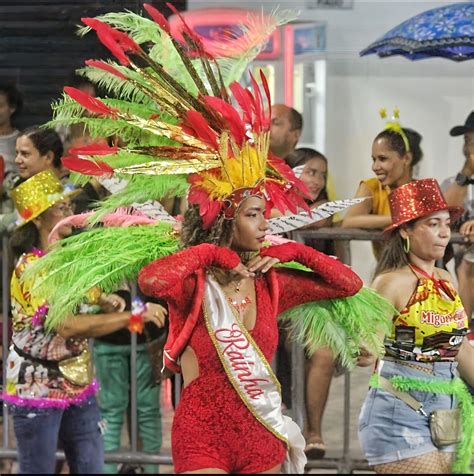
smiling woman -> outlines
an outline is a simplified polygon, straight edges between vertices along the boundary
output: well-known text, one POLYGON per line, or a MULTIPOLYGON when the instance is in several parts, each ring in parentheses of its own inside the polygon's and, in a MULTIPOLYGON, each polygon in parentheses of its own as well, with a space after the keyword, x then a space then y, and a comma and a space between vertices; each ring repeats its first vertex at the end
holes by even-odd
MULTIPOLYGON (((423 154, 420 145, 422 137, 419 133, 411 129, 399 127, 395 129, 388 128, 377 135, 372 144, 372 169, 376 176, 375 178, 366 179, 361 182, 355 196, 371 198, 353 206, 347 212, 342 224, 343 228, 359 228, 380 229, 388 226, 391 222, 390 210, 388 200, 389 193, 396 188, 409 182, 413 179, 413 168, 421 161, 423 154)), ((381 253, 381 246, 375 242, 373 248, 375 256, 378 260, 381 253)))
POLYGON ((54 130, 35 126, 21 131, 17 138, 16 145, 16 155, 15 162, 18 168, 21 179, 27 179, 40 172, 51 169, 59 177, 61 174, 61 157, 63 153, 63 145, 59 136, 54 130))

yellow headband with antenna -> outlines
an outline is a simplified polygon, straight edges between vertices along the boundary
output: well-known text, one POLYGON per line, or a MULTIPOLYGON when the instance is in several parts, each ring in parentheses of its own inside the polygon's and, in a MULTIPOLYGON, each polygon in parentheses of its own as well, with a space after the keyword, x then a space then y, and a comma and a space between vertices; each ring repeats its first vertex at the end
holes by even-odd
MULTIPOLYGON (((397 107, 394 108, 392 118, 386 121, 385 130, 391 130, 397 133, 402 137, 405 147, 406 152, 410 152, 410 145, 407 137, 403 129, 400 124, 399 119, 400 111, 397 107)), ((383 119, 387 118, 387 113, 386 108, 381 108, 379 111, 380 117, 383 119)))

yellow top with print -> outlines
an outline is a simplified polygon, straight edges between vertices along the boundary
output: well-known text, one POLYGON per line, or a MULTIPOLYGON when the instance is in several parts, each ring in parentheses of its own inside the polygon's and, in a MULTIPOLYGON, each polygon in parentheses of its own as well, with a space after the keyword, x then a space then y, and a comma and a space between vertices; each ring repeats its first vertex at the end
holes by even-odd
POLYGON ((398 315, 394 316, 391 334, 385 340, 386 355, 403 360, 412 360, 424 362, 443 361, 452 361, 456 356, 464 336, 467 332, 468 320, 460 298, 456 291, 449 282, 440 280, 438 286, 432 278, 419 277, 416 288, 407 305, 398 315))

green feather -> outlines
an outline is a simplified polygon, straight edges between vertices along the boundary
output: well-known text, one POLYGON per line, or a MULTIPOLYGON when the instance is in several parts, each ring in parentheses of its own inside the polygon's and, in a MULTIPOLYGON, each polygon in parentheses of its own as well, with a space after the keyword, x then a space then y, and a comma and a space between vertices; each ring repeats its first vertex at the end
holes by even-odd
MULTIPOLYGON (((473 474, 471 466, 473 460, 474 444, 474 400, 466 385, 460 378, 456 378, 449 380, 436 378, 427 380, 411 377, 395 376, 389 379, 397 390, 405 392, 414 391, 418 391, 439 394, 453 395, 457 402, 461 411, 462 431, 462 439, 458 444, 456 450, 456 457, 452 469, 452 474, 473 474)), ((370 385, 376 388, 380 387, 378 374, 374 374, 370 380, 370 385)))
POLYGON ((390 328, 391 318, 398 311, 385 299, 369 288, 362 288, 356 295, 344 298, 307 303, 291 308, 280 315, 279 319, 288 320, 291 334, 296 340, 304 346, 310 355, 319 347, 330 347, 334 353, 334 357, 339 359, 343 365, 350 368, 354 366, 354 359, 358 355, 360 347, 365 347, 368 351, 377 355, 381 354, 383 347, 379 334, 389 332, 390 328))
MULTIPOLYGON (((155 43, 159 42, 162 35, 159 25, 150 19, 139 15, 128 10, 120 12, 111 12, 95 17, 98 19, 120 30, 127 32, 133 40, 139 44, 147 43, 150 42, 155 43)), ((78 35, 83 36, 92 30, 86 26, 78 28, 78 35)))
POLYGON ((89 134, 94 138, 100 138, 114 136, 120 137, 122 141, 126 142, 129 148, 139 147, 167 145, 170 143, 169 139, 143 129, 138 125, 131 124, 124 120, 118 119, 98 117, 72 117, 70 118, 53 119, 47 123, 47 127, 54 127, 59 124, 66 124, 83 123, 87 126, 89 134))
POLYGON ((147 90, 149 86, 140 74, 128 68, 111 61, 106 61, 111 65, 125 75, 130 81, 124 80, 111 73, 92 67, 87 66, 77 70, 77 73, 86 77, 100 88, 105 90, 110 94, 128 101, 140 103, 146 105, 154 105, 154 100, 142 91, 134 82, 141 85, 147 90))
POLYGON ((143 153, 139 153, 122 149, 120 149, 116 154, 100 157, 99 155, 91 158, 96 159, 102 160, 106 162, 114 168, 126 167, 127 166, 143 164, 153 161, 159 161, 160 157, 143 153))
POLYGON ((107 105, 111 107, 119 109, 122 112, 141 117, 147 119, 154 115, 159 115, 161 121, 176 123, 176 120, 174 120, 168 115, 162 114, 160 110, 155 104, 151 102, 145 105, 137 102, 133 102, 121 99, 102 98, 101 100, 107 105))
POLYGON ((186 194, 189 186, 185 175, 162 175, 158 176, 140 175, 127 176, 129 183, 124 189, 109 196, 99 203, 91 222, 98 220, 105 215, 112 212, 120 207, 128 207, 135 203, 141 204, 151 200, 158 200, 164 197, 183 196, 186 194))
MULTIPOLYGON (((192 95, 197 96, 198 89, 168 35, 163 33, 158 25, 153 21, 129 11, 108 13, 97 18, 120 30, 127 32, 134 41, 141 45, 146 44, 150 58, 163 66, 166 71, 174 78, 192 95)), ((79 30, 79 34, 83 35, 90 31, 90 27, 84 27, 79 30)), ((198 67, 199 61, 192 61, 195 68, 202 73, 198 67)))
POLYGON ((169 224, 160 223, 156 225, 96 228, 59 241, 54 245, 49 253, 29 266, 23 275, 26 281, 33 279, 35 283, 32 291, 48 302, 49 310, 46 321, 46 329, 51 330, 59 328, 65 318, 76 311, 79 305, 87 301, 87 291, 96 286, 106 293, 114 292, 123 282, 136 279, 141 268, 149 262, 177 251, 178 242, 169 224))
POLYGON ((274 267, 280 267, 298 270, 308 272, 314 272, 311 269, 298 262, 294 261, 283 263, 279 263, 274 267))

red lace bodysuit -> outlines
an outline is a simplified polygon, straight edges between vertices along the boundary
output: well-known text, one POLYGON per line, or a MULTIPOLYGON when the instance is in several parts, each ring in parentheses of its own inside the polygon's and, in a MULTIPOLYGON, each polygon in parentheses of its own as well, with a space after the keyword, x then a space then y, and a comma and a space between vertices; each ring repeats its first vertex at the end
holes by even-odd
MULTIPOLYGON (((183 389, 181 400, 174 417, 172 432, 172 449, 175 472, 179 473, 207 468, 219 468, 229 473, 257 473, 265 471, 283 462, 286 454, 286 445, 258 422, 242 401, 230 383, 217 354, 205 325, 202 310, 205 269, 210 266, 232 269, 239 264, 240 258, 233 250, 209 244, 201 244, 178 253, 155 261, 144 267, 140 273, 139 284, 144 294, 166 299, 169 307, 170 330, 167 345, 167 365, 175 370, 179 370, 177 363, 179 356, 188 345, 193 349, 199 363, 199 376, 183 389)), ((278 258, 281 262, 296 261, 312 269, 314 273, 282 268, 273 268, 267 273, 255 279, 257 318, 251 334, 268 361, 272 360, 277 347, 278 334, 276 316, 285 310, 306 302, 344 297, 355 294, 363 284, 351 269, 338 261, 303 245, 294 242, 262 249, 261 255, 278 258)))

